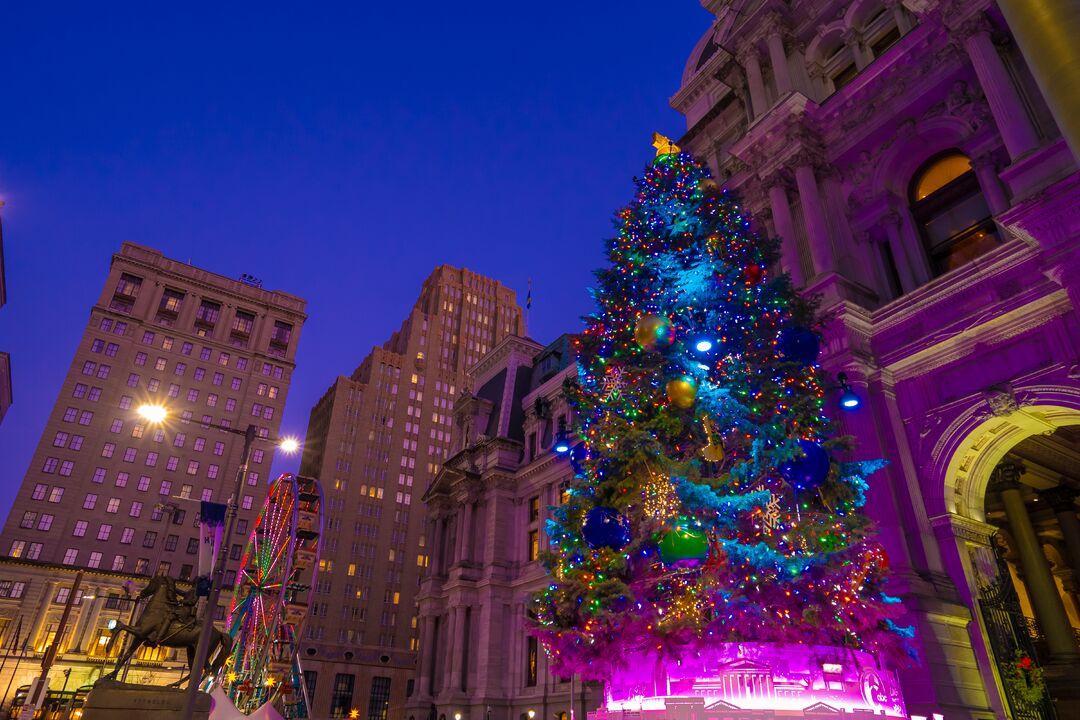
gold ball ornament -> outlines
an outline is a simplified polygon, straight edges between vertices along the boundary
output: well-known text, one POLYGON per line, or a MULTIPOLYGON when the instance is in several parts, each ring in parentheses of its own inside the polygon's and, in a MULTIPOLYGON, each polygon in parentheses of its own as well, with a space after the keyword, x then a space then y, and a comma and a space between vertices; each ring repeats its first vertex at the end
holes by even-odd
POLYGON ((654 349, 658 347, 665 347, 673 341, 671 323, 667 318, 653 314, 649 314, 639 317, 635 327, 635 340, 642 347, 648 349, 654 349))
POLYGON ((695 384, 687 379, 676 379, 668 382, 666 386, 666 391, 669 402, 677 407, 685 409, 692 407, 696 401, 697 388, 695 384))
POLYGON ((698 188, 705 194, 716 194, 720 192, 720 186, 713 178, 702 178, 698 184, 698 188))

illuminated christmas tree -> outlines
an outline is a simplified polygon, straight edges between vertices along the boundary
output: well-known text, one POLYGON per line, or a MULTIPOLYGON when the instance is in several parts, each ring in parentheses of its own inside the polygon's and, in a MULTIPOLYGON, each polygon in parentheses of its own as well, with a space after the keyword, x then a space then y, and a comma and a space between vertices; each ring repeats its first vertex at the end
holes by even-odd
POLYGON ((776 244, 755 234, 737 200, 711 179, 706 169, 658 135, 658 157, 639 180, 633 201, 617 215, 618 236, 608 245, 609 268, 598 271, 597 310, 576 342, 580 376, 567 388, 576 411, 574 431, 580 441, 570 454, 577 476, 547 527, 553 550, 544 557, 552 581, 536 599, 536 631, 549 652, 555 672, 602 678, 642 653, 674 661, 720 643, 754 642, 836 646, 899 658, 912 631, 894 624, 903 607, 883 591, 888 561, 862 509, 867 477, 884 461, 838 462, 833 456, 851 447, 827 417, 830 381, 816 362, 819 349, 811 305, 795 293, 786 275, 776 273, 776 244))

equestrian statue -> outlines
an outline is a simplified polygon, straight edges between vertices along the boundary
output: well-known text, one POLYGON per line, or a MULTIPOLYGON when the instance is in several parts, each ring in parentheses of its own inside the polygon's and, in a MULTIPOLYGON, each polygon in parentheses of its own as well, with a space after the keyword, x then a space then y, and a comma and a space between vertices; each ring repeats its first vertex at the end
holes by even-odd
MULTIPOLYGON (((186 649, 189 675, 182 678, 173 685, 178 685, 190 675, 203 619, 195 614, 197 599, 194 587, 186 592, 178 588, 174 579, 163 575, 155 575, 135 598, 135 602, 150 598, 137 620, 132 626, 118 622, 114 628, 105 651, 110 653, 121 629, 131 635, 132 641, 119 658, 113 670, 105 678, 114 679, 118 673, 142 646, 186 649)), ((229 635, 212 626, 209 641, 205 674, 216 674, 224 665, 231 652, 232 642, 229 635)))

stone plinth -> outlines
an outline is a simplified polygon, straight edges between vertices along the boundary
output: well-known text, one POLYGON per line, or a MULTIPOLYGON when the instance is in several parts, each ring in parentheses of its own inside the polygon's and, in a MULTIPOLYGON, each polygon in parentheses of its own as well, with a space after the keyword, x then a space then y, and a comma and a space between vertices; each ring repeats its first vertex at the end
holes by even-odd
MULTIPOLYGON (((114 720, 121 717, 125 720, 182 720, 186 691, 182 689, 129 684, 108 680, 98 681, 88 696, 83 709, 82 720, 114 720)), ((212 702, 208 693, 198 693, 197 706, 193 717, 197 720, 208 720, 212 702)))

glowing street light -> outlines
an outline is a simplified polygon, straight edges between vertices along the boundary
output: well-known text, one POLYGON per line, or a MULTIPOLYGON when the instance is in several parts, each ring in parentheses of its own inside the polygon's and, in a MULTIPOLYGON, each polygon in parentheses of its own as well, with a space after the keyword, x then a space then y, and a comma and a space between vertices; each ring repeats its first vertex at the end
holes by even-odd
POLYGON ((529 719, 531 720, 535 717, 536 711, 531 709, 527 711, 527 712, 529 719))
POLYGON ((299 449, 300 445, 298 438, 287 436, 279 441, 278 448, 287 454, 293 454, 299 449))
POLYGON ((163 423, 169 413, 163 405, 143 404, 137 408, 138 415, 149 422, 155 424, 159 424, 163 423))

